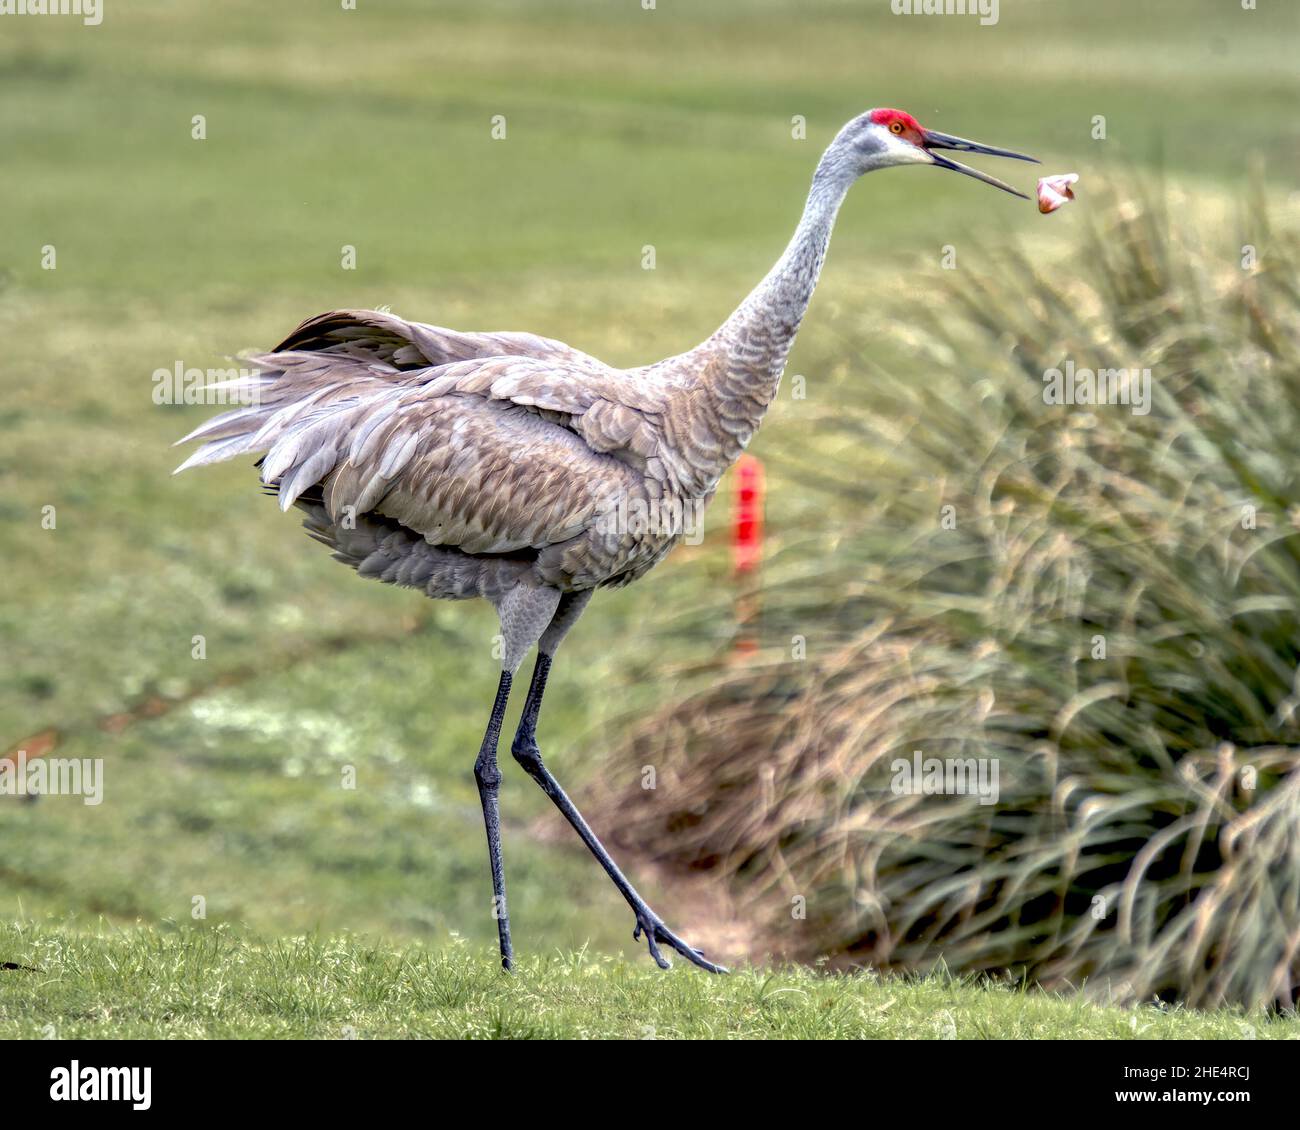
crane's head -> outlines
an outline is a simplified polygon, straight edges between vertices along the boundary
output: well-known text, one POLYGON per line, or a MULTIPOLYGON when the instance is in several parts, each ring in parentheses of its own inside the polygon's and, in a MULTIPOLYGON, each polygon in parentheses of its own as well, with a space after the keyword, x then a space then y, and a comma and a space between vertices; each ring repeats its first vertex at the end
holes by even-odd
POLYGON ((982 154, 1009 158, 1037 163, 1037 159, 1017 152, 993 147, 923 128, 912 115, 897 109, 882 108, 870 110, 849 122, 841 131, 831 147, 858 175, 876 169, 909 164, 928 164, 967 175, 1025 199, 1029 197, 996 178, 940 154, 940 150, 982 154))

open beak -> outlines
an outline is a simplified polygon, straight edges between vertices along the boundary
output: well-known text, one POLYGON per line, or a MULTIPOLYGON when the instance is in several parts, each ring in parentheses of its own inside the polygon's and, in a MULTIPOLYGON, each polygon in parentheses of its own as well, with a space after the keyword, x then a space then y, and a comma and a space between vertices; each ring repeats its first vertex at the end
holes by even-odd
POLYGON ((1028 195, 1017 190, 995 177, 951 159, 937 154, 934 150, 950 150, 1010 158, 1034 163, 1038 163, 1037 159, 1017 152, 993 147, 930 130, 924 130, 922 144, 936 166, 958 172, 989 184, 1024 199, 1031 199, 1028 195))

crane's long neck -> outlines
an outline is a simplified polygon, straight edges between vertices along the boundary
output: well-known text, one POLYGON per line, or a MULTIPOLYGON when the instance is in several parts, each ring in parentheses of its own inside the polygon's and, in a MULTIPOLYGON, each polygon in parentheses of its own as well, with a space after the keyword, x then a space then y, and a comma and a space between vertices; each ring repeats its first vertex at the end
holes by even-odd
POLYGON ((701 458, 694 460, 710 488, 743 451, 777 392, 786 361, 820 275, 837 212, 857 173, 847 170, 832 147, 822 156, 798 226, 783 254, 761 282, 698 351, 708 360, 701 370, 699 408, 709 417, 704 424, 718 441, 717 451, 698 452, 701 458))

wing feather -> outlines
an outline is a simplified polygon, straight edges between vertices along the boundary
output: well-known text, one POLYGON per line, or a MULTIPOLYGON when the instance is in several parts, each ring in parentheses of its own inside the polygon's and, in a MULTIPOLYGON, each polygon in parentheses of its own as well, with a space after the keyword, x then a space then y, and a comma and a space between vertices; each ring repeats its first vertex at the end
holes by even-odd
POLYGON ((251 357, 262 371, 251 384, 260 399, 199 426, 189 437, 208 441, 183 467, 264 451, 263 481, 278 488, 282 508, 318 486, 331 519, 353 506, 357 515, 373 510, 418 532, 433 544, 455 545, 468 553, 507 553, 558 544, 581 533, 619 493, 636 491, 641 470, 659 455, 667 390, 609 367, 559 342, 526 334, 469 334, 407 321, 379 311, 341 311, 306 321, 273 352, 251 357))

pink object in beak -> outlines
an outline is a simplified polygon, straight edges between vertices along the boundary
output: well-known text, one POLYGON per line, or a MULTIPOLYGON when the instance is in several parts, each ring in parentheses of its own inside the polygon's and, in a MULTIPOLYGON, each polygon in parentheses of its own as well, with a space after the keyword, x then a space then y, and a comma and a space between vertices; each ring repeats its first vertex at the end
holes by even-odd
POLYGON ((1078 174, 1063 174, 1038 179, 1037 187, 1038 205, 1040 213, 1047 214, 1056 210, 1069 201, 1076 198, 1070 186, 1079 180, 1078 174))

